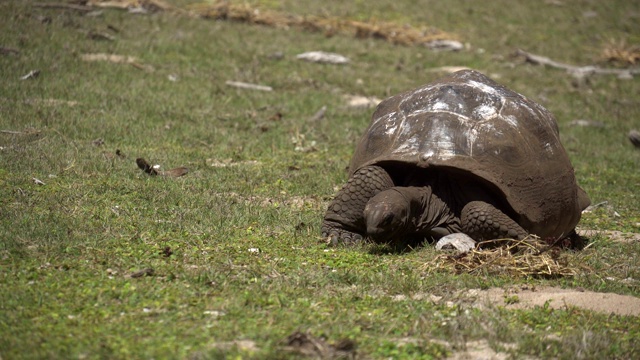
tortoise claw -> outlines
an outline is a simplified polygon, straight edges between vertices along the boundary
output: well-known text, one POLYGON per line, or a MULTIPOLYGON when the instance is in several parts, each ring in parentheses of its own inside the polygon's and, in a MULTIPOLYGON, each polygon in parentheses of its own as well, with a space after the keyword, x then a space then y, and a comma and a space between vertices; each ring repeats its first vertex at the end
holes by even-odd
POLYGON ((330 246, 344 245, 348 246, 357 244, 363 241, 363 236, 357 233, 325 224, 323 225, 322 234, 323 238, 326 239, 326 243, 330 246))

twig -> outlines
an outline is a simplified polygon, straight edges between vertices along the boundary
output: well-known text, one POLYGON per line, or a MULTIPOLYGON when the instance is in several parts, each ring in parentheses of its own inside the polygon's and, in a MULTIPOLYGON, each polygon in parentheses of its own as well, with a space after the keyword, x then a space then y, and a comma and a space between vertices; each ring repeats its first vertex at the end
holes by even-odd
POLYGON ((139 278, 145 276, 153 276, 155 272, 154 269, 150 268, 146 268, 132 273, 128 275, 128 277, 133 278, 139 278))
POLYGON ((546 57, 529 53, 518 48, 516 55, 524 57, 526 61, 532 63, 532 64, 545 65, 565 70, 572 75, 578 77, 583 77, 594 74, 617 75, 620 77, 629 77, 640 73, 640 68, 614 69, 601 68, 593 65, 583 66, 576 66, 558 62, 546 57))
POLYGON ((36 7, 44 8, 63 9, 67 9, 86 12, 94 11, 93 7, 74 4, 64 3, 34 3, 33 6, 36 7))
POLYGON ((16 49, 8 47, 6 47, 2 46, 4 47, 0 47, 0 54, 5 55, 9 55, 14 54, 16 55, 20 53, 20 51, 16 49))
POLYGON ((0 133, 15 135, 21 135, 26 133, 22 131, 4 130, 0 130, 0 133))
POLYGON ((272 87, 268 86, 254 84, 241 82, 233 81, 226 81, 225 84, 229 86, 235 87, 243 89, 257 90, 264 91, 273 91, 272 87))
POLYGON ((324 118, 327 108, 326 106, 322 106, 309 120, 309 122, 317 122, 322 119, 324 118))

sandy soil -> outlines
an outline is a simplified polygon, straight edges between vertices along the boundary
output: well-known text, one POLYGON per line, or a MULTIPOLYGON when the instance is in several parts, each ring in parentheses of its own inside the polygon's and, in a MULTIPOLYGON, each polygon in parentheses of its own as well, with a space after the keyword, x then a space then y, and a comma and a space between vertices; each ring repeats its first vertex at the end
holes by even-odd
POLYGON ((598 230, 582 229, 578 229, 577 233, 581 236, 591 239, 597 236, 602 236, 608 238, 613 241, 618 242, 629 243, 640 242, 640 233, 623 232, 619 231, 607 230, 598 230))
POLYGON ((543 306, 547 301, 551 308, 558 309, 573 306, 606 314, 640 316, 640 298, 627 295, 621 295, 613 293, 601 293, 576 289, 565 289, 554 287, 539 287, 541 288, 517 290, 507 290, 500 288, 493 288, 486 290, 471 290, 470 295, 477 296, 478 301, 484 301, 493 305, 503 306, 508 309, 517 309, 530 308, 536 306, 543 306), (505 304, 505 295, 514 299, 517 297, 517 302, 509 304, 505 304))
MULTIPOLYGON (((483 300, 494 305, 504 306, 510 309, 520 309, 543 305, 548 301, 551 308, 562 308, 568 306, 574 306, 602 313, 609 314, 640 316, 640 298, 632 296, 612 293, 601 293, 577 289, 565 289, 554 287, 541 287, 533 289, 524 289, 515 291, 511 289, 493 288, 484 291, 478 290, 470 290, 470 295, 477 296, 478 300, 483 300), (505 296, 517 296, 517 302, 510 304, 505 304, 505 296)), ((640 233, 627 233, 616 231, 579 230, 580 235, 588 238, 592 238, 598 235, 606 237, 616 242, 629 243, 640 242, 640 233)))

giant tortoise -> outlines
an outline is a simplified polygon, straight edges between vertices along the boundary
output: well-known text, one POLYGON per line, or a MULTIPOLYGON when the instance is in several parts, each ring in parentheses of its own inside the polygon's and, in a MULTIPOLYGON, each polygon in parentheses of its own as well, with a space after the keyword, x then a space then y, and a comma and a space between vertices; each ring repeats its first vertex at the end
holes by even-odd
POLYGON ((379 243, 391 243, 408 239, 438 239, 448 234, 463 232, 478 241, 502 238, 522 239, 531 234, 547 239, 560 239, 572 235, 582 212, 590 203, 588 196, 577 184, 572 165, 560 140, 557 123, 553 115, 541 105, 495 82, 477 71, 463 70, 421 87, 389 98, 380 103, 374 113, 370 124, 358 144, 350 164, 348 180, 329 205, 322 226, 322 234, 334 243, 348 243, 367 238, 379 243))

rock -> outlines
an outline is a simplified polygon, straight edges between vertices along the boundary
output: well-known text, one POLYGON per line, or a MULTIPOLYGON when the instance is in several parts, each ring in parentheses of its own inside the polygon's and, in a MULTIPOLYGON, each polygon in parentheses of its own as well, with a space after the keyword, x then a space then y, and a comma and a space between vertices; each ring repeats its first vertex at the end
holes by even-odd
POLYGON ((454 233, 443 237, 437 242, 435 246, 436 250, 456 250, 461 253, 465 253, 470 251, 475 248, 476 241, 467 235, 463 233, 454 233))
POLYGON ((636 148, 640 148, 640 132, 636 130, 631 130, 628 135, 628 137, 631 142, 636 148))
POLYGON ((340 64, 347 64, 351 61, 348 58, 339 54, 320 51, 313 51, 300 54, 296 55, 296 59, 319 63, 340 64))
POLYGON ((590 120, 582 119, 575 119, 570 122, 569 125, 574 126, 585 127, 589 127, 604 128, 605 124, 599 121, 590 120))
POLYGON ((436 40, 428 42, 424 45, 431 50, 440 51, 459 51, 464 49, 464 45, 460 42, 453 40, 436 40))

